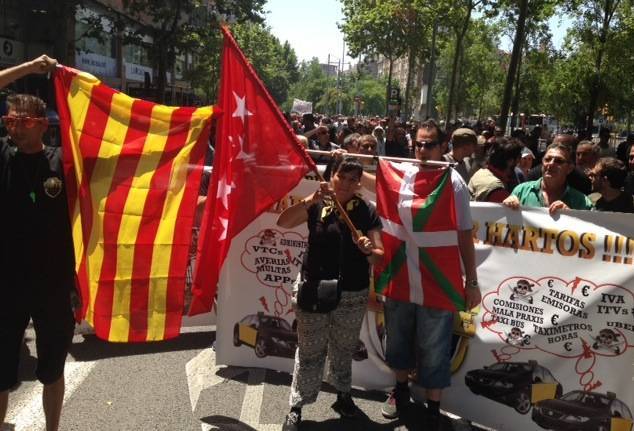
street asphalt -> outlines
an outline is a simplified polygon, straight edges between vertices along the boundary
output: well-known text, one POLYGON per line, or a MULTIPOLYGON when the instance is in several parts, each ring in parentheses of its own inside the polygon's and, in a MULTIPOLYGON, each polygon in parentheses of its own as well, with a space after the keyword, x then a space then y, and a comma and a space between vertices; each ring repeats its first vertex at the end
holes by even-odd
MULTIPOLYGON (((288 399, 291 375, 262 369, 216 366, 213 345, 215 334, 212 327, 200 327, 194 332, 185 333, 175 340, 149 344, 114 344, 103 342, 91 334, 76 334, 66 367, 66 396, 60 429, 84 431, 115 431, 176 430, 180 431, 239 430, 279 431, 288 407, 288 399)), ((386 395, 382 392, 353 390, 353 397, 365 416, 355 420, 342 420, 330 407, 336 397, 333 389, 325 384, 317 402, 303 409, 302 431, 423 430, 422 418, 414 404, 403 420, 387 421, 379 412, 386 395)), ((8 414, 1 431, 37 431, 45 429, 41 407, 41 387, 35 379, 36 356, 33 330, 29 327, 23 348, 20 373, 21 383, 11 394, 8 414)), ((463 421, 446 419, 446 429, 460 431, 477 430, 463 421)))

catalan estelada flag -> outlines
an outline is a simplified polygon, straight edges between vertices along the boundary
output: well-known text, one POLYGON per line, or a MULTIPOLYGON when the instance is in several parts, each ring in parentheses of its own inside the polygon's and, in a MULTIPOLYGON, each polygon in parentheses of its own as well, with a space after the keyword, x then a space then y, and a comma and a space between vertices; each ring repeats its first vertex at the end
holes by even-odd
POLYGON ((377 212, 384 226, 381 234, 385 252, 383 261, 374 266, 376 293, 399 301, 416 303, 427 307, 456 311, 465 309, 464 290, 461 269, 461 261, 458 245, 458 229, 455 206, 455 198, 450 169, 421 170, 416 164, 398 164, 380 160, 377 175, 377 212))
POLYGON ((184 298, 185 276, 193 222, 205 153, 207 149, 212 108, 171 107, 133 98, 110 88, 91 75, 66 67, 58 67, 54 79, 57 105, 60 117, 65 179, 75 248, 76 266, 83 308, 80 316, 93 326, 98 337, 115 342, 141 342, 167 339, 179 335, 184 298))

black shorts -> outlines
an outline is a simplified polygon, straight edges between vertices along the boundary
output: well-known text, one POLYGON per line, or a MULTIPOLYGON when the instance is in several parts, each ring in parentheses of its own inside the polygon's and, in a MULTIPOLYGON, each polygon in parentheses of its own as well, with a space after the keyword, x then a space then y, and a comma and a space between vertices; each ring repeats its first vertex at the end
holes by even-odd
POLYGON ((18 383, 19 358, 25 330, 31 318, 33 320, 36 336, 37 360, 36 377, 43 384, 53 383, 63 376, 66 358, 73 339, 75 321, 73 316, 69 294, 64 289, 60 289, 56 292, 64 292, 47 298, 40 297, 35 301, 22 298, 9 298, 0 308, 0 345, 2 349, 0 356, 0 391, 9 390, 18 383))

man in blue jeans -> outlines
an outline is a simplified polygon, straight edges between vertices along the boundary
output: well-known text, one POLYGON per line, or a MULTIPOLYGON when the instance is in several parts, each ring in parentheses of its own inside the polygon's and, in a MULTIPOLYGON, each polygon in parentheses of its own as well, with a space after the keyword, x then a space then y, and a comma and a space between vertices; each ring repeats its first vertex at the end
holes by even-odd
MULTIPOLYGON (((387 418, 397 418, 410 402, 410 393, 408 385, 408 375, 413 368, 417 370, 418 383, 425 389, 426 399, 426 419, 425 430, 440 430, 440 414, 439 409, 442 390, 450 385, 450 373, 453 314, 450 310, 434 309, 412 303, 401 302, 388 299, 385 305, 387 340, 386 359, 395 374, 397 384, 382 407, 382 414, 387 418)), ((472 223, 469 206, 469 190, 459 174, 452 170, 451 175, 451 182, 454 189, 456 216, 458 227, 458 247, 464 270, 465 282, 464 290, 467 309, 471 309, 482 301, 478 284, 475 263, 475 252, 471 233, 472 223)), ((417 131, 415 143, 415 156, 422 161, 442 161, 441 139, 442 133, 434 121, 428 120, 421 125, 417 131)))

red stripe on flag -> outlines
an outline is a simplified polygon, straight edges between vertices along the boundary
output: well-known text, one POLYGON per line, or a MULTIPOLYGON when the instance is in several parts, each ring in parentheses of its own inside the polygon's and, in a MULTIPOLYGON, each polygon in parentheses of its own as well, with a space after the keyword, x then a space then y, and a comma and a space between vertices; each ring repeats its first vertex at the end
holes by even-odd
MULTIPOLYGON (((429 232, 446 231, 453 231, 457 230, 457 221, 456 217, 454 193, 451 178, 452 173, 449 172, 445 188, 434 205, 435 209, 431 213, 423 230, 429 232), (444 209, 444 211, 439 210, 444 209)), ((425 199, 414 199, 414 206, 423 205, 430 193, 438 187, 446 170, 438 170, 440 171, 420 172, 416 177, 416 181, 414 187, 414 191, 417 196, 425 196, 425 199)))
POLYGON ((380 159, 379 166, 380 172, 377 176, 377 181, 382 182, 376 186, 377 202, 380 207, 378 210, 381 217, 399 224, 402 224, 397 205, 383 205, 383 203, 392 202, 400 202, 399 196, 401 184, 403 180, 404 172, 398 169, 391 163, 380 159))
MULTIPOLYGON (((90 301, 90 289, 86 263, 86 255, 93 224, 92 216, 93 212, 90 188, 90 183, 109 116, 112 97, 115 91, 106 86, 99 84, 92 88, 91 99, 77 146, 73 152, 71 136, 72 119, 68 103, 58 103, 58 113, 60 117, 60 124, 69 126, 62 134, 64 169, 70 218, 74 216, 75 206, 79 203, 82 220, 82 238, 84 246, 84 252, 82 256, 75 256, 79 260, 78 275, 79 287, 82 300, 82 308, 80 318, 84 318, 90 301), (83 161, 83 169, 80 186, 78 191, 73 156, 78 151, 83 161)), ((68 69, 64 68, 56 71, 55 87, 58 100, 67 101, 72 81, 77 74, 68 69)))
MULTIPOLYGON (((130 116, 130 121, 122 148, 118 158, 109 193, 105 204, 103 226, 104 256, 94 308, 94 327, 97 334, 102 338, 109 339, 117 263, 117 254, 119 230, 129 192, 143 148, 149 127, 153 103, 141 100, 134 100, 130 116)), ((147 307, 147 296, 143 306, 147 307)))
MULTIPOLYGON (((441 269, 444 275, 451 284, 453 290, 463 296, 462 282, 460 260, 460 256, 456 246, 440 246, 426 249, 431 260, 435 263, 436 267, 441 269)), ((420 264, 422 283, 424 293, 424 303, 425 307, 457 311, 456 306, 449 296, 444 292, 439 283, 426 265, 423 264, 421 259, 420 264)))
POLYGON ((193 111, 191 108, 180 108, 172 113, 168 137, 158 165, 152 177, 149 190, 144 206, 143 213, 136 242, 132 275, 132 284, 130 305, 131 309, 129 337, 129 342, 140 342, 147 341, 147 333, 148 313, 155 310, 148 310, 148 303, 152 260, 156 235, 161 222, 161 217, 167 195, 174 157, 183 146, 186 141, 193 111))
MULTIPOLYGON (((166 303, 165 340, 179 335, 183 311, 184 301, 185 276, 192 236, 192 228, 202 173, 202 169, 191 169, 187 175, 186 188, 178 212, 177 218, 178 222, 175 226, 169 272, 166 303)), ((209 138, 210 128, 208 124, 201 133, 190 155, 190 165, 194 165, 202 168, 209 138)))
MULTIPOLYGON (((404 262, 391 277, 387 287, 382 293, 385 296, 397 301, 410 302, 409 291, 409 276, 407 260, 404 262)), ((383 231, 381 235, 384 248, 385 254, 378 267, 375 271, 375 277, 385 270, 388 264, 394 260, 396 254, 403 245, 403 241, 383 231)))
POLYGON ((196 273, 194 277, 190 315, 210 311, 213 303, 219 274, 233 236, 238 233, 273 204, 296 186, 307 171, 317 168, 302 146, 276 104, 240 50, 227 28, 223 27, 224 38, 221 82, 219 94, 219 106, 225 114, 219 123, 214 170, 210 186, 210 195, 214 198, 207 201, 199 238, 196 273), (214 202, 220 179, 226 184, 235 183, 235 188, 228 198, 228 208, 214 202), (256 162, 255 166, 248 166, 234 154, 234 149, 229 136, 242 146, 241 152, 251 153, 256 162), (243 115, 228 115, 235 111, 238 102, 245 110, 243 115), (272 176, 273 167, 283 168, 285 175, 272 176), (274 142, 276 145, 262 145, 263 142, 274 142))

